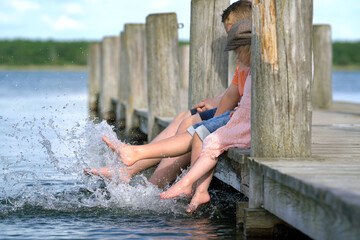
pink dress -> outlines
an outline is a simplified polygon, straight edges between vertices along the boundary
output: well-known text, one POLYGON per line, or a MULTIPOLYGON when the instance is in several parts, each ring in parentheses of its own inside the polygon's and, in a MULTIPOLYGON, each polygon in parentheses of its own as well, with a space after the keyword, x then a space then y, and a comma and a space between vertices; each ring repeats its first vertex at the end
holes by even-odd
POLYGON ((246 80, 244 88, 244 93, 240 101, 238 109, 234 112, 231 118, 228 123, 224 126, 218 129, 204 139, 202 152, 200 156, 201 157, 205 156, 214 159, 218 157, 222 153, 230 148, 250 148, 251 140, 251 74, 249 73, 246 80))

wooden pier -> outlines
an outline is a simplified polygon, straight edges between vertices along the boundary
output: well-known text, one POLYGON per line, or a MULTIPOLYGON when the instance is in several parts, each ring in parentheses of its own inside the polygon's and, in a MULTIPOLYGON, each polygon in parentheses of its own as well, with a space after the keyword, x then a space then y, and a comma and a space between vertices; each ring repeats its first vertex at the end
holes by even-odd
MULTIPOLYGON (((239 179, 248 180, 251 171, 262 178, 256 189, 261 189, 259 197, 262 203, 261 207, 314 239, 359 239, 360 231, 360 104, 340 103, 334 102, 332 107, 327 110, 317 110, 313 112, 312 139, 312 156, 308 158, 257 158, 242 156, 241 166, 249 171, 242 175, 238 175, 239 179)), ((256 234, 256 222, 244 226, 245 234, 249 236, 256 234)), ((242 212, 249 210, 242 207, 242 212)), ((229 150, 228 157, 232 158, 231 154, 229 150)), ((261 229, 261 221, 257 226, 261 229)), ((243 186, 244 190, 249 186, 243 186)), ((232 149, 232 151, 241 151, 232 149)))
MULTIPOLYGON (((252 124, 252 149, 232 149, 220 156, 214 176, 250 198, 248 202, 239 202, 237 209, 238 226, 243 227, 245 236, 272 236, 276 224, 289 224, 314 239, 359 239, 360 233, 360 104, 332 102, 331 87, 331 30, 329 25, 312 26, 312 0, 294 2, 285 0, 276 9, 274 0, 253 1, 252 82, 252 119, 257 119, 252 124), (314 72, 311 76, 311 53, 312 45, 314 54, 314 72), (293 21, 297 23, 296 27, 292 26, 293 21)), ((147 135, 149 142, 169 124, 175 115, 189 108, 200 99, 216 95, 226 88, 234 68, 233 58, 223 51, 226 36, 220 18, 221 11, 229 5, 229 0, 192 0, 190 46, 179 46, 177 36, 177 21, 175 13, 149 14, 145 24, 125 24, 124 31, 118 36, 104 38, 101 43, 94 43, 89 49, 89 70, 90 110, 97 111, 100 119, 108 120, 129 132, 133 129, 138 129, 147 135), (213 24, 204 28, 209 23, 213 24)))

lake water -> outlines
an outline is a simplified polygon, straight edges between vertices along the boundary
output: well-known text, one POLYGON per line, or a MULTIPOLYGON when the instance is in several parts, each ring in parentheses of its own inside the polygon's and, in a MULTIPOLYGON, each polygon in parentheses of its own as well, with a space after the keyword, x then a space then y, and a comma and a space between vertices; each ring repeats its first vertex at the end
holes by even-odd
MULTIPOLYGON (((86 177, 83 173, 83 168, 91 166, 111 165, 119 159, 101 140, 103 134, 115 136, 111 127, 104 122, 97 124, 89 121, 87 87, 87 72, 29 71, 0 71, 0 230, 0 239, 119 239, 123 238, 142 239, 156 239, 160 238, 171 239, 220 239, 241 238, 242 233, 236 230, 235 221, 235 203, 241 196, 230 191, 215 188, 211 190, 212 201, 192 215, 183 213, 187 205, 187 200, 163 200, 158 197, 161 190, 146 183, 146 178, 141 175, 130 184, 105 184, 97 179, 86 177)), ((360 104, 360 72, 333 72, 333 100, 356 102, 360 104)))

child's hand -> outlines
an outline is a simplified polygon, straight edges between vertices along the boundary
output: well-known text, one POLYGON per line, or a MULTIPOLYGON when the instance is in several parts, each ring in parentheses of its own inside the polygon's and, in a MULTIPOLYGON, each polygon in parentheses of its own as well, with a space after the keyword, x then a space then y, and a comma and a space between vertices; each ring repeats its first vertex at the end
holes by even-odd
POLYGON ((198 112, 201 112, 215 108, 218 104, 218 102, 217 100, 213 98, 208 98, 210 99, 204 99, 193 107, 196 108, 198 112))
POLYGON ((230 119, 232 117, 234 113, 239 107, 239 106, 240 105, 236 106, 232 112, 230 114, 230 119))
POLYGON ((198 112, 202 112, 207 110, 206 104, 203 102, 201 102, 197 104, 193 107, 196 108, 198 112))

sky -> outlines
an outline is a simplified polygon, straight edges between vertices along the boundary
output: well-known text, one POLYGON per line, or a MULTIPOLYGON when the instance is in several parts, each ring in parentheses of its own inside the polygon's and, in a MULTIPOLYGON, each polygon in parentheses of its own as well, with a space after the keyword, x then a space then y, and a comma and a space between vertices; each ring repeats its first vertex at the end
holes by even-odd
MULTIPOLYGON (((179 39, 188 41, 190 29, 190 4, 191 0, 0 0, 0 39, 13 39, 18 38, 40 40, 52 39, 53 40, 84 40, 99 41, 105 36, 116 36, 122 31, 125 23, 145 23, 147 15, 155 13, 177 12, 178 22, 184 24, 183 28, 179 29, 179 39)), ((360 0, 313 0, 314 4, 314 11, 313 24, 330 24, 332 28, 332 37, 333 41, 360 41, 360 0)), ((230 0, 231 3, 236 0, 230 0)))

